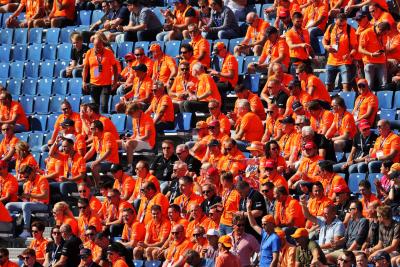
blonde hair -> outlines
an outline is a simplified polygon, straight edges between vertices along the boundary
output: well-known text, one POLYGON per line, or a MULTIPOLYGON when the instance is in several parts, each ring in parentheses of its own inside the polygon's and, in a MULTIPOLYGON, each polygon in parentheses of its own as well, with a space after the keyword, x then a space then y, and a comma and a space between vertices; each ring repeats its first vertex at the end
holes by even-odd
POLYGON ((71 211, 69 206, 66 202, 62 201, 60 202, 59 202, 55 204, 53 209, 57 211, 59 210, 63 212, 63 215, 69 217, 73 217, 72 211, 71 211))
POLYGON ((30 148, 29 144, 28 143, 23 141, 19 141, 15 146, 16 151, 29 152, 30 148))
POLYGON ((96 38, 103 43, 104 46, 109 46, 109 43, 106 36, 103 32, 99 32, 99 31, 95 33, 93 38, 96 38))

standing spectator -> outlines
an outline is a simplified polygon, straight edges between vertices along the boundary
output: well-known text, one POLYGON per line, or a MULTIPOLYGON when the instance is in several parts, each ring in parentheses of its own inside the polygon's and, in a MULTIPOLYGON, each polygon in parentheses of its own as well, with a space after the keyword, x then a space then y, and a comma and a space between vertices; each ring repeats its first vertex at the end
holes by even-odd
POLYGON ((400 36, 399 25, 398 23, 396 28, 393 24, 390 27, 390 31, 389 29, 387 41, 385 49, 387 58, 388 70, 388 76, 389 82, 392 78, 392 77, 396 75, 399 70, 400 56, 400 36))
POLYGON ((357 82, 357 86, 359 95, 355 101, 354 108, 352 113, 355 119, 355 122, 359 124, 363 120, 367 120, 370 126, 375 123, 376 115, 378 111, 378 99, 376 95, 371 92, 366 79, 359 79, 357 82))
MULTIPOLYGON (((103 33, 98 32, 94 35, 94 39, 93 41, 94 47, 87 52, 83 63, 83 71, 82 76, 83 82, 82 84, 84 92, 90 92, 91 95, 95 103, 100 106, 103 113, 108 113, 108 102, 111 91, 116 89, 118 78, 118 71, 117 62, 113 53, 110 49, 105 47, 108 41, 106 39, 103 33), (90 71, 90 83, 87 85, 88 77, 90 71)), ((114 0, 115 3, 117 0, 114 0)))
POLYGON ((370 12, 372 18, 371 23, 371 24, 376 25, 382 22, 387 22, 390 26, 391 27, 396 27, 396 23, 394 19, 390 13, 388 11, 389 9, 387 5, 388 4, 383 1, 376 1, 378 2, 373 2, 368 6, 369 14, 370 12))
POLYGON ((150 46, 149 50, 152 56, 153 60, 153 64, 152 79, 155 80, 160 80, 166 87, 170 82, 171 85, 177 74, 177 68, 175 60, 171 57, 165 54, 162 50, 159 44, 155 43, 150 46))
POLYGON ((233 230, 233 216, 235 212, 239 210, 240 197, 240 193, 237 191, 233 182, 233 176, 231 172, 226 172, 221 175, 221 183, 223 187, 222 198, 223 211, 220 223, 219 233, 224 234, 230 234, 233 230))
POLYGON ((222 0, 213 0, 210 2, 211 12, 211 19, 207 25, 202 27, 202 31, 206 39, 230 39, 238 37, 240 33, 240 30, 235 16, 232 10, 228 7, 224 5, 222 0))
POLYGON ((312 263, 318 266, 325 264, 326 266, 326 259, 324 254, 317 242, 309 239, 309 235, 308 231, 304 228, 298 228, 291 236, 295 241, 297 246, 296 251, 296 266, 311 266, 312 263))
POLYGON ((15 132, 23 132, 29 130, 29 123, 27 117, 23 108, 21 104, 17 101, 12 100, 12 97, 10 93, 6 91, 2 91, 0 94, 0 125, 5 124, 15 124, 15 129, 14 127, 15 132))
POLYGON ((231 237, 227 235, 222 235, 218 240, 218 250, 219 252, 217 257, 216 258, 215 263, 215 267, 223 267, 228 266, 233 267, 237 267, 241 266, 241 263, 239 257, 231 253, 230 250, 232 247, 232 242, 231 237))
MULTIPOLYGON (((353 19, 357 22, 358 26, 356 32, 356 36, 358 44, 360 41, 360 35, 366 30, 372 26, 369 19, 369 15, 368 11, 364 11, 361 10, 357 11, 356 15, 353 19)), ((356 73, 357 77, 365 78, 364 68, 364 64, 362 59, 362 55, 358 50, 358 46, 357 48, 357 52, 354 58, 353 62, 355 63, 356 67, 356 73)))
POLYGON ((198 25, 193 23, 188 26, 188 30, 187 30, 190 37, 191 41, 190 43, 193 48, 193 59, 196 61, 200 61, 204 66, 209 67, 210 65, 211 58, 210 51, 210 45, 209 41, 202 36, 200 31, 198 25))
POLYGON ((70 37, 71 42, 73 46, 71 53, 71 61, 69 66, 65 69, 60 72, 60 77, 67 78, 73 78, 82 77, 83 63, 85 54, 89 49, 89 47, 83 44, 83 37, 81 33, 77 32, 73 32, 70 37))
MULTIPOLYGON (((18 27, 25 28, 31 28, 39 26, 35 26, 38 19, 42 19, 45 15, 45 0, 25 0, 21 1, 14 13, 6 20, 6 26, 9 28, 14 28, 18 27), (17 21, 19 16, 25 8, 25 19, 21 21, 17 21)), ((12 3, 7 4, 12 6, 12 3)))
POLYGON ((281 247, 279 255, 279 259, 278 266, 295 266, 296 246, 295 246, 287 241, 285 232, 282 230, 277 229, 275 232, 277 234, 280 239, 281 243, 281 247))

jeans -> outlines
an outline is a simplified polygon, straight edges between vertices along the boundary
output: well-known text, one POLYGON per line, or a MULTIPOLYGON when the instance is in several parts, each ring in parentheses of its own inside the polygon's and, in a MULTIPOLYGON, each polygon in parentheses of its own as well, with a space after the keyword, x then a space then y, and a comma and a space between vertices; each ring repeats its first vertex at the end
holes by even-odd
POLYGON ((376 63, 372 64, 367 64, 364 66, 365 78, 367 81, 371 90, 376 91, 385 87, 387 83, 387 65, 385 64, 379 64, 376 63), (376 78, 378 80, 379 84, 376 85, 375 82, 376 78))
POLYGON ((224 29, 217 32, 218 33, 213 32, 209 32, 202 35, 207 39, 214 39, 212 40, 221 39, 231 39, 238 38, 239 36, 238 32, 237 32, 233 29, 224 29))
POLYGON ((319 28, 317 27, 313 27, 308 29, 310 35, 310 39, 311 45, 315 53, 315 54, 320 55, 321 53, 321 51, 318 39, 319 36, 323 36, 324 32, 319 28))
POLYGON ((159 122, 155 124, 156 132, 156 133, 161 134, 162 134, 164 130, 170 130, 174 129, 174 126, 175 128, 174 122, 159 122))
POLYGON ((152 29, 148 30, 138 31, 135 32, 131 31, 124 33, 124 40, 125 42, 128 41, 136 42, 141 41, 147 41, 151 42, 151 41, 155 40, 158 33, 162 32, 162 28, 158 28, 156 29, 152 29))
POLYGON ((76 192, 78 191, 77 184, 74 182, 62 182, 61 184, 60 182, 59 188, 61 195, 66 198, 70 196, 72 194, 70 193, 76 192))
POLYGON ((48 211, 48 205, 38 202, 11 202, 7 204, 6 205, 7 210, 8 209, 10 213, 22 211, 24 223, 24 228, 28 229, 30 228, 31 220, 31 216, 32 212, 40 211, 44 212, 48 211))
POLYGON ((116 91, 116 95, 118 95, 122 96, 126 94, 128 92, 129 88, 125 88, 124 85, 120 85, 117 89, 116 91))
POLYGON ((368 163, 368 169, 369 173, 378 173, 380 172, 380 168, 382 164, 382 161, 378 160, 374 161, 372 161, 368 163))
MULTIPOLYGON (((366 173, 368 170, 368 165, 364 162, 361 162, 357 163, 350 165, 348 170, 350 174, 351 173, 366 173)), ((379 167, 380 169, 380 164, 379 167)))
POLYGON ((220 224, 219 229, 219 231, 221 236, 223 235, 227 235, 233 232, 233 228, 234 227, 230 226, 224 224, 220 224))
POLYGON ((334 84, 337 74, 340 73, 341 77, 342 83, 347 84, 351 83, 355 76, 352 70, 352 66, 350 65, 341 65, 339 66, 327 65, 327 77, 325 82, 327 85, 334 84))
POLYGON ((180 112, 188 112, 192 113, 192 125, 190 126, 194 127, 196 120, 197 122, 196 115, 196 111, 199 112, 207 113, 209 112, 208 107, 208 102, 206 101, 195 101, 187 100, 180 103, 180 112))
POLYGON ((111 86, 110 85, 98 86, 90 84, 90 95, 91 95, 94 102, 100 106, 100 109, 101 113, 108 113, 108 104, 111 90, 111 86))

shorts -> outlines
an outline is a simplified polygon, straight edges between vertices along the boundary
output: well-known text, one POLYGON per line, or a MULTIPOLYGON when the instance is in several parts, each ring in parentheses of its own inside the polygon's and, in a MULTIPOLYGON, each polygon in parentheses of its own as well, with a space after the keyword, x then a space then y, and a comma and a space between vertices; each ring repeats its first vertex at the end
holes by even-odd
MULTIPOLYGON (((137 143, 137 147, 136 145, 135 151, 147 150, 151 150, 152 148, 148 142, 141 140, 135 140, 137 143)), ((127 148, 124 142, 121 142, 121 146, 125 151, 127 148)))
POLYGON ((354 77, 351 65, 341 65, 339 66, 327 65, 327 77, 325 83, 328 84, 334 84, 336 79, 337 74, 340 73, 342 83, 347 84, 351 83, 354 78, 354 77))

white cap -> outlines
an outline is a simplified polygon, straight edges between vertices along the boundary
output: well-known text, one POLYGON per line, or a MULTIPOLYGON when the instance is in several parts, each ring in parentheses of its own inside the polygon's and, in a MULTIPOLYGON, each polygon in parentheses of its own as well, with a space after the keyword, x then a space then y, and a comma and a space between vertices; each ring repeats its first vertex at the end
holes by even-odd
POLYGON ((72 140, 75 144, 76 138, 74 134, 66 134, 65 136, 64 134, 62 138, 65 139, 67 139, 72 140))
POLYGON ((219 232, 215 229, 209 229, 206 234, 207 235, 211 236, 215 236, 219 237, 220 236, 219 232))

